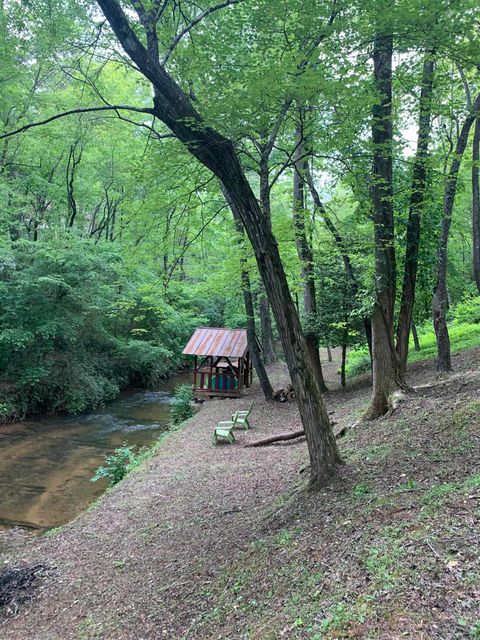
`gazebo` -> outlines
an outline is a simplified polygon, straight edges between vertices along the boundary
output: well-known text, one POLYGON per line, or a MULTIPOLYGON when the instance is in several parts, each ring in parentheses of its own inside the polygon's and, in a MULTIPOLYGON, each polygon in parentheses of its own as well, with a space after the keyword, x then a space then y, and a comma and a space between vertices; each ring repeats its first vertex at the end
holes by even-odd
POLYGON ((244 387, 249 387, 252 383, 252 364, 248 348, 246 329, 234 329, 199 327, 194 332, 183 351, 183 355, 194 355, 194 369, 193 373, 194 395, 198 397, 201 396, 240 397, 244 387))

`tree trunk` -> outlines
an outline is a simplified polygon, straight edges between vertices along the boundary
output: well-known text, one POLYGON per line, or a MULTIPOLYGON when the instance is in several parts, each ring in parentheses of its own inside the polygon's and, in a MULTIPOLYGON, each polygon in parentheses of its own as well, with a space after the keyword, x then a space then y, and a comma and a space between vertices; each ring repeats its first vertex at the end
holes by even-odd
POLYGON ((479 171, 480 131, 480 118, 476 117, 473 141, 472 166, 472 229, 473 251, 473 271, 474 279, 476 283, 479 294, 480 292, 480 199, 479 176, 479 171))
POLYGON ((412 321, 411 325, 414 344, 414 348, 416 352, 419 352, 421 349, 419 340, 416 326, 415 322, 412 321))
MULTIPOLYGON (((272 325, 269 302, 263 285, 259 298, 259 312, 261 332, 261 339, 264 363, 269 364, 276 360, 272 325)), ((271 206, 270 195, 269 172, 269 156, 268 151, 264 148, 261 153, 260 160, 260 170, 259 174, 260 182, 260 205, 266 221, 271 231, 271 206)))
POLYGON ((327 353, 328 362, 332 363, 332 355, 331 350, 329 346, 326 347, 327 353))
POLYGON ((274 342, 272 325, 270 313, 270 306, 264 287, 262 286, 261 294, 259 295, 258 306, 260 322, 260 329, 262 349, 263 360, 265 364, 270 364, 276 360, 276 356, 274 348, 274 342))
MULTIPOLYGON (((358 285, 350 257, 346 251, 344 239, 331 219, 321 200, 318 192, 315 187, 311 173, 307 163, 306 168, 305 176, 314 205, 320 214, 328 230, 334 239, 343 261, 345 273, 350 282, 352 293, 356 298, 358 295, 358 285)), ((371 362, 372 360, 372 331, 370 318, 366 317, 363 320, 365 335, 369 351, 371 362)))
POLYGON ((459 171, 463 155, 467 145, 470 130, 480 110, 480 94, 477 95, 472 112, 466 117, 457 140, 445 187, 441 231, 438 244, 436 285, 434 291, 432 303, 433 320, 437 343, 437 369, 441 371, 451 371, 451 361, 450 342, 446 317, 448 306, 447 283, 448 242, 459 171))
POLYGON ((304 292, 304 301, 305 333, 308 351, 311 359, 313 368, 320 390, 324 392, 329 391, 324 380, 319 351, 319 342, 316 330, 317 308, 315 280, 314 274, 313 253, 308 241, 305 226, 305 200, 304 187, 308 165, 303 142, 303 128, 299 126, 296 133, 296 148, 294 160, 293 191, 293 215, 297 253, 300 261, 304 292))
POLYGON ((174 81, 156 59, 152 58, 130 26, 126 16, 117 0, 96 0, 125 51, 140 71, 152 84, 155 90, 153 113, 164 123, 198 160, 219 178, 228 195, 229 199, 237 209, 254 250, 258 266, 277 324, 298 403, 299 410, 307 441, 311 465, 311 486, 319 486, 328 481, 341 461, 337 445, 323 400, 311 368, 305 340, 290 292, 275 238, 264 217, 253 192, 245 176, 232 142, 207 125, 193 106, 188 97, 174 81))
POLYGON ((372 108, 373 175, 371 189, 374 229, 376 297, 375 305, 372 316, 373 395, 367 418, 374 419, 386 413, 389 408, 389 395, 397 385, 396 358, 393 342, 395 293, 396 289, 396 268, 394 238, 392 167, 392 142, 393 138, 392 115, 392 69, 393 39, 391 34, 377 33, 375 37, 373 58, 374 66, 374 83, 378 100, 372 108))
POLYGON ((240 237, 239 246, 241 253, 240 261, 241 265, 241 276, 242 288, 246 317, 246 323, 247 339, 252 360, 253 365, 256 371, 262 390, 267 401, 273 400, 273 390, 262 360, 256 334, 254 308, 250 282, 250 277, 246 265, 246 261, 244 239, 245 232, 240 215, 233 204, 229 202, 228 195, 225 191, 224 195, 229 205, 233 215, 236 229, 240 237))
POLYGON ((346 385, 346 373, 345 375, 346 362, 347 346, 345 342, 342 345, 341 366, 341 385, 343 389, 346 385))
POLYGON ((414 159, 410 207, 407 225, 407 230, 404 271, 402 293, 397 330, 396 351, 398 358, 399 375, 404 383, 405 378, 408 354, 410 329, 412 321, 417 273, 421 218, 425 205, 426 193, 428 149, 431 133, 431 123, 432 93, 435 65, 433 52, 428 52, 424 61, 421 88, 419 123, 416 154, 414 159))

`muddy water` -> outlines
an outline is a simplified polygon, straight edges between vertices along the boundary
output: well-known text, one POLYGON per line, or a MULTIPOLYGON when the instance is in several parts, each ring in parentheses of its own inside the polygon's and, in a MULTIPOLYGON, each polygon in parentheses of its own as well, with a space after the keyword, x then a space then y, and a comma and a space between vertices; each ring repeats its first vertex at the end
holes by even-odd
POLYGON ((103 463, 104 456, 124 443, 141 446, 150 445, 169 422, 171 393, 177 384, 191 382, 191 377, 188 373, 171 378, 154 391, 132 391, 122 393, 119 398, 102 409, 93 413, 75 417, 46 417, 0 427, 0 529, 6 529, 19 525, 33 530, 59 526, 71 520, 91 503, 107 487, 104 481, 93 483, 89 481, 98 466, 103 463))

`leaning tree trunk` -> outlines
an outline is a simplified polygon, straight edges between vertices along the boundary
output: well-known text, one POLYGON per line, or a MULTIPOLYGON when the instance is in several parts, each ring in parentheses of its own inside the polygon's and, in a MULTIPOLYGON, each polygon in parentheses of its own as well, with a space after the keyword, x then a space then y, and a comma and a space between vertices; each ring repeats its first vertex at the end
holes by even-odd
POLYGON ((405 384, 405 379, 408 353, 410 332, 414 307, 420 237, 421 216, 425 208, 427 173, 428 147, 431 134, 431 120, 432 94, 435 64, 432 52, 428 52, 424 61, 421 90, 419 123, 416 153, 413 166, 413 172, 409 214, 407 224, 407 231, 403 282, 401 302, 397 327, 397 335, 396 350, 398 358, 399 375, 405 384))
POLYGON ((392 142, 393 138, 392 115, 392 67, 393 39, 391 34, 377 33, 375 37, 373 58, 374 64, 374 82, 378 99, 372 108, 373 175, 371 189, 374 229, 376 298, 372 319, 373 393, 370 407, 367 413, 367 418, 374 419, 386 413, 389 408, 389 396, 397 384, 396 356, 393 343, 395 294, 396 290, 396 269, 394 237, 392 166, 392 142))
POLYGON ((311 467, 311 484, 315 487, 328 481, 341 461, 337 445, 323 400, 311 368, 304 336, 289 289, 276 240, 263 215, 256 198, 245 176, 232 142, 207 125, 193 106, 189 98, 139 40, 117 0, 96 0, 125 51, 143 75, 152 83, 154 90, 154 113, 204 166, 210 169, 220 180, 231 202, 237 209, 254 250, 259 270, 269 298, 281 338, 307 440, 311 467))
POLYGON ((432 303, 433 320, 437 344, 437 369, 441 371, 451 371, 451 359, 450 342, 446 316, 448 306, 447 283, 448 242, 459 171, 463 155, 467 145, 470 130, 480 110, 480 94, 477 95, 471 114, 466 117, 457 140, 453 157, 448 174, 445 189, 441 230, 438 244, 436 285, 434 291, 432 303))
POLYGON ((228 194, 223 192, 233 214, 236 230, 240 237, 239 246, 241 253, 240 261, 241 265, 241 276, 242 288, 246 317, 246 323, 247 339, 252 360, 253 365, 256 371, 262 390, 267 401, 273 400, 273 389, 261 357, 256 334, 254 308, 250 282, 250 278, 248 270, 246 266, 245 245, 244 235, 245 233, 241 218, 236 208, 229 200, 228 194))
POLYGON ((473 141, 472 166, 472 229, 473 251, 473 274, 479 294, 480 292, 480 190, 479 186, 480 134, 480 118, 476 117, 473 141))
POLYGON ((313 257, 313 253, 307 238, 305 226, 305 198, 304 187, 306 176, 307 160, 303 143, 303 131, 299 125, 296 135, 297 141, 294 162, 293 189, 293 215, 297 253, 301 264, 301 272, 303 283, 304 295, 305 335, 307 347, 320 390, 324 392, 328 391, 324 378, 320 359, 319 346, 319 341, 316 329, 317 307, 313 257))

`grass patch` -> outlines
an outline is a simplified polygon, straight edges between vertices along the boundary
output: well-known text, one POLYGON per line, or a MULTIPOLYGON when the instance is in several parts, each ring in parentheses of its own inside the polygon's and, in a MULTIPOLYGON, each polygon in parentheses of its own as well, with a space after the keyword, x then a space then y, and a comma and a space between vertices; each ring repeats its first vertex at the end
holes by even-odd
MULTIPOLYGON (((456 324, 454 323, 449 326, 449 332, 451 344, 451 352, 456 353, 463 350, 480 346, 480 324, 472 323, 456 324)), ((437 354, 436 338, 433 329, 425 328, 419 332, 419 338, 421 350, 417 352, 414 349, 413 341, 411 339, 408 360, 409 363, 435 358, 437 354)), ((362 347, 350 351, 347 356, 346 373, 348 377, 353 377, 370 369, 370 360, 367 347, 362 347)))

